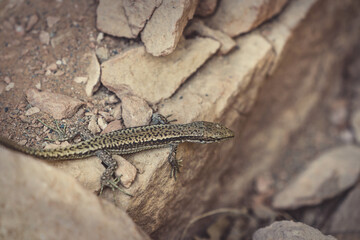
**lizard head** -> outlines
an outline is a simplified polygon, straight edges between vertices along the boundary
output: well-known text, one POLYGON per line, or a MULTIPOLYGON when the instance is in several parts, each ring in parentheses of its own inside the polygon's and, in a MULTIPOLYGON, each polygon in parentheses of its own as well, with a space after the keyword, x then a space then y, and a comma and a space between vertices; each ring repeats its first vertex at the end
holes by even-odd
POLYGON ((221 141, 230 138, 234 137, 234 132, 229 129, 223 125, 222 125, 218 123, 208 122, 203 121, 201 122, 197 122, 202 131, 202 138, 200 141, 203 143, 208 143, 221 141))

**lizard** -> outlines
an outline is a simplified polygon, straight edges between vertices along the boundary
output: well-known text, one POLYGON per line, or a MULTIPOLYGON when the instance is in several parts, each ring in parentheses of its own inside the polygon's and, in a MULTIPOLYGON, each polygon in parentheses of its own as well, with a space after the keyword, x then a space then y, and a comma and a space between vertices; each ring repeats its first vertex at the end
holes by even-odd
POLYGON ((176 159, 176 153, 178 144, 185 142, 206 143, 210 143, 217 142, 234 137, 234 133, 223 125, 218 123, 199 121, 183 124, 172 124, 163 116, 159 114, 154 114, 152 118, 152 124, 143 126, 125 128, 94 137, 85 134, 85 140, 73 145, 66 147, 50 149, 40 149, 23 146, 16 143, 10 140, 0 136, 0 144, 11 149, 39 158, 49 161, 68 160, 98 156, 107 167, 101 177, 101 187, 100 194, 105 186, 113 188, 117 188, 123 192, 117 185, 119 181, 120 175, 114 178, 115 172, 118 167, 117 162, 113 160, 111 154, 125 155, 156 148, 171 147, 170 153, 168 157, 168 161, 171 166, 171 171, 170 176, 176 179, 176 175, 179 171, 180 161, 176 159))

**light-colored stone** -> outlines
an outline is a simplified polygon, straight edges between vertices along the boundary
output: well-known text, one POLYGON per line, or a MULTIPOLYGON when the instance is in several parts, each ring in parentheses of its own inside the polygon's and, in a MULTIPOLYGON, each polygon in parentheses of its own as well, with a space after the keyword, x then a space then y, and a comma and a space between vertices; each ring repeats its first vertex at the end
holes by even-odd
POLYGON ((121 103, 117 104, 116 105, 111 112, 111 113, 115 119, 119 119, 117 120, 121 119, 122 115, 122 110, 121 103))
POLYGON ((154 57, 146 53, 143 47, 134 48, 107 61, 102 64, 102 71, 101 80, 104 86, 115 93, 120 99, 122 94, 131 92, 146 99, 148 101, 154 103, 171 96, 184 81, 192 74, 212 55, 216 52, 220 44, 214 40, 206 38, 196 38, 194 39, 182 41, 174 53, 165 57, 154 57))
POLYGON ((102 32, 100 32, 97 37, 96 40, 98 44, 99 42, 99 45, 104 38, 104 33, 102 32))
POLYGON ((218 0, 199 0, 198 6, 197 6, 195 14, 196 15, 203 17, 209 16, 210 15, 215 11, 217 4, 218 0))
POLYGON ((110 122, 115 120, 115 119, 111 114, 111 113, 103 111, 99 111, 99 114, 104 118, 106 122, 110 122))
POLYGON ((97 123, 97 119, 96 116, 92 116, 90 120, 88 125, 88 129, 93 133, 91 134, 96 134, 100 132, 101 130, 97 123))
POLYGON ((219 51, 220 54, 224 55, 231 51, 236 45, 236 43, 232 38, 220 31, 212 29, 206 26, 202 21, 198 19, 194 19, 189 26, 185 29, 184 34, 187 35, 191 35, 195 32, 199 35, 203 37, 208 37, 213 39, 217 41, 221 44, 219 51))
POLYGON ((132 38, 136 38, 142 29, 153 13, 154 9, 158 7, 161 3, 161 0, 142 0, 138 1, 116 0, 101 0, 97 9, 97 28, 106 33, 114 36, 132 38))
POLYGON ((34 14, 30 16, 28 22, 27 22, 25 30, 28 31, 30 31, 38 21, 39 19, 37 15, 38 14, 34 14))
POLYGON ((295 209, 304 206, 318 204, 341 193, 353 185, 356 181, 360 173, 360 148, 350 145, 349 146, 339 147, 325 152, 316 159, 293 181, 274 197, 273 204, 274 208, 287 209, 295 209))
POLYGON ((76 99, 60 94, 52 93, 48 91, 41 92, 36 89, 30 89, 26 91, 26 97, 30 104, 39 108, 40 110, 49 114, 56 119, 68 118, 74 115, 76 112, 84 103, 76 99))
POLYGON ((52 47, 54 48, 69 40, 70 39, 74 39, 74 37, 72 33, 72 31, 68 31, 64 33, 60 33, 55 36, 56 37, 51 38, 51 40, 50 42, 52 47))
POLYGON ((130 127, 140 126, 144 125, 148 125, 150 122, 153 111, 152 110, 146 102, 145 100, 139 97, 132 95, 125 95, 121 97, 120 97, 122 104, 122 116, 124 123, 127 128, 130 127))
POLYGON ((275 222, 269 226, 258 230, 255 232, 252 239, 255 240, 286 239, 307 240, 315 239, 318 240, 335 240, 337 239, 329 235, 323 235, 320 231, 305 224, 299 222, 285 221, 279 221, 275 222))
POLYGON ((118 162, 118 166, 119 166, 116 172, 117 177, 118 176, 122 176, 120 178, 121 183, 125 188, 129 188, 135 179, 137 172, 137 170, 132 164, 122 157, 117 155, 113 155, 113 158, 118 162))
POLYGON ((193 17, 197 4, 198 0, 163 0, 162 4, 155 10, 150 20, 149 20, 141 34, 141 39, 145 46, 147 52, 155 56, 163 56, 168 55, 174 51, 182 35, 184 28, 189 20, 193 17))
MULTIPOLYGON (((271 45, 258 34, 251 34, 237 40, 237 46, 242 46, 238 51, 228 54, 226 59, 219 57, 213 58, 196 73, 190 80, 189 84, 183 84, 181 88, 168 100, 159 108, 159 112, 164 115, 172 114, 179 122, 190 122, 199 119, 206 119, 210 120, 220 118, 221 114, 220 109, 226 108, 228 101, 242 89, 246 89, 252 81, 262 81, 260 76, 265 73, 274 57, 271 49, 271 45), (259 69, 256 73, 259 77, 254 77, 253 72, 256 65, 259 69), (230 89, 234 91, 227 91, 230 89)), ((257 94, 257 87, 253 92, 247 91, 247 97, 243 96, 243 98, 256 98, 257 94)), ((246 111, 245 106, 238 106, 237 111, 242 112, 246 111)), ((256 82, 254 86, 258 86, 260 83, 256 82)))
POLYGON ((5 87, 5 91, 9 91, 14 88, 15 84, 16 83, 12 82, 10 83, 5 87))
MULTIPOLYGON (((1 239, 86 239, 90 240, 101 239, 150 239, 141 229, 136 226, 126 213, 108 202, 100 199, 94 194, 83 188, 74 178, 42 161, 8 150, 0 145, 0 205, 1 239)), ((78 174, 82 174, 89 166, 93 166, 90 159, 73 161, 63 161, 77 169, 78 174), (82 162, 84 164, 76 164, 82 162)), ((99 168, 103 168, 97 158, 99 168)))
POLYGON ((100 61, 101 62, 108 60, 109 56, 110 56, 109 51, 107 48, 103 47, 100 47, 96 49, 96 54, 100 61))
POLYGON ((106 103, 109 104, 114 104, 119 102, 119 99, 115 96, 117 95, 111 95, 107 98, 106 103))
POLYGON ((103 130, 107 127, 108 124, 107 123, 103 117, 98 117, 98 121, 97 121, 100 128, 103 130))
POLYGON ((107 125, 107 127, 100 133, 103 134, 114 131, 122 129, 123 127, 120 120, 115 120, 111 122, 107 125))
POLYGON ((6 84, 10 84, 11 82, 11 78, 8 76, 6 76, 4 77, 4 81, 6 84))
POLYGON ((40 81, 34 86, 39 90, 41 90, 41 81, 40 81))
POLYGON ((42 44, 49 45, 50 41, 50 35, 49 33, 45 31, 41 31, 39 35, 39 39, 42 44))
POLYGON ((267 0, 247 1, 243 1, 223 0, 218 2, 219 3, 216 11, 214 15, 209 18, 206 22, 206 24, 215 29, 222 31, 228 35, 232 37, 239 35, 239 34, 247 32, 255 28, 279 12, 289 0, 267 0))
POLYGON ((100 65, 97 58, 95 53, 91 53, 90 56, 90 61, 87 69, 88 79, 85 88, 86 95, 89 97, 93 95, 93 93, 97 91, 100 85, 100 65))
POLYGON ((52 16, 48 16, 46 19, 48 27, 51 28, 61 19, 58 17, 52 16))
POLYGON ((56 71, 58 67, 56 63, 51 63, 53 64, 48 65, 46 69, 52 71, 56 71))
POLYGON ((30 108, 25 112, 25 116, 30 116, 39 112, 40 112, 40 109, 37 107, 32 107, 30 108))
POLYGON ((84 84, 88 81, 88 77, 83 77, 79 76, 81 77, 75 77, 74 80, 75 82, 80 84, 84 84))
POLYGON ((354 131, 355 137, 357 142, 360 143, 360 110, 356 111, 352 114, 351 119, 351 124, 354 131))

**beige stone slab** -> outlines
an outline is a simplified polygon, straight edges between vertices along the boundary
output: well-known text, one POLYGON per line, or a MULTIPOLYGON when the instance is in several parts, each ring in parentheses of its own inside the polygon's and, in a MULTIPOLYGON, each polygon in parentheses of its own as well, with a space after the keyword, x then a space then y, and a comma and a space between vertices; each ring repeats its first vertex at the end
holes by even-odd
POLYGON ((100 199, 94 194, 86 190, 71 177, 59 170, 39 160, 11 151, 0 146, 0 205, 1 239, 90 239, 150 239, 130 218, 126 213, 108 202, 100 199))
POLYGON ((247 32, 255 28, 279 12, 289 0, 265 0, 247 1, 243 1, 223 0, 219 2, 216 12, 210 18, 206 20, 206 23, 213 28, 220 30, 232 37, 239 35, 239 34, 247 32))
POLYGON ((119 98, 124 94, 131 92, 139 96, 152 103, 155 103, 163 99, 170 97, 186 79, 205 63, 205 61, 217 51, 220 45, 217 41, 207 38, 197 38, 188 40, 181 42, 175 52, 168 56, 164 57, 155 57, 145 52, 144 47, 140 47, 134 48, 107 61, 102 64, 102 71, 101 80, 104 86, 116 93, 119 98))
POLYGON ((193 17, 198 1, 199 0, 163 0, 162 4, 155 10, 150 20, 149 20, 141 34, 141 39, 145 46, 147 52, 155 56, 163 56, 168 55, 174 51, 182 35, 184 28, 189 20, 193 17))
POLYGON ((132 38, 136 38, 145 25, 151 16, 154 10, 161 4, 161 0, 140 0, 136 1, 120 0, 101 0, 97 9, 97 27, 102 31, 106 33, 114 36, 132 38))

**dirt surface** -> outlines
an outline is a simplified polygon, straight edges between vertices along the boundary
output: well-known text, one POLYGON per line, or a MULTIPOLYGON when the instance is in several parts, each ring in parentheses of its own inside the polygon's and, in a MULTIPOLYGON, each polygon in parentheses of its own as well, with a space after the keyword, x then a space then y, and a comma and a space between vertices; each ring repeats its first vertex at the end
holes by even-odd
MULTIPOLYGON (((84 85, 74 82, 74 78, 86 75, 87 60, 83 58, 87 53, 94 52, 96 48, 103 46, 111 49, 110 55, 116 54, 129 45, 129 40, 105 36, 101 41, 97 41, 99 34, 95 26, 97 2, 93 1, 54 1, 50 2, 38 1, 32 1, 24 2, 15 0, 13 5, 4 0, 0 4, 0 20, 1 24, 0 29, 0 81, 4 87, 9 85, 9 81, 15 86, 7 91, 3 90, 0 96, 0 134, 16 141, 24 143, 29 146, 42 143, 42 139, 50 133, 36 119, 42 119, 45 123, 54 126, 53 119, 47 114, 41 112, 30 116, 25 116, 25 111, 32 107, 26 100, 25 91, 30 88, 40 87, 41 90, 45 90, 66 95, 86 102, 85 113, 100 110, 106 111, 105 100, 112 94, 102 87, 95 96, 88 98, 85 93, 84 85), (39 37, 42 32, 47 32, 50 37, 50 44, 44 44, 40 41, 39 37), (36 14, 38 20, 31 28, 27 30, 29 24, 36 14), (59 20, 54 23, 51 18, 59 20)), ((64 120, 59 124, 63 127, 70 126, 77 122, 85 122, 84 115, 80 113, 72 118, 64 120)))

